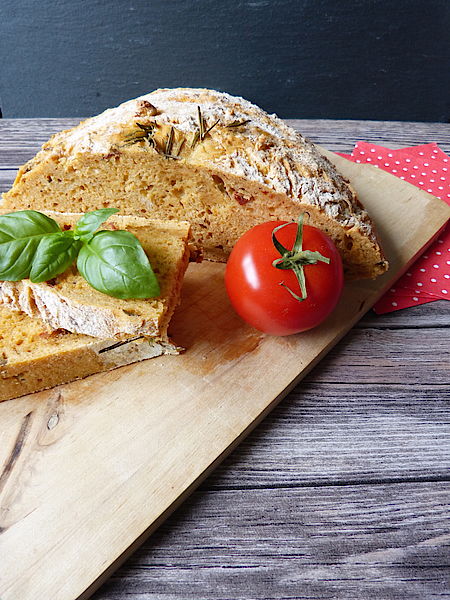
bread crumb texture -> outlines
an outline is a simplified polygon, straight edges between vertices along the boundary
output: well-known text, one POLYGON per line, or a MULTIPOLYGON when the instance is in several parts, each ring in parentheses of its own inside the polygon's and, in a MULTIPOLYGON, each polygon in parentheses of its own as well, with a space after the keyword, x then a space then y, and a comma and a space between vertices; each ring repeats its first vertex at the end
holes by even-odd
MULTIPOLYGON (((152 220, 140 217, 128 217, 112 216, 100 228, 105 229, 124 229, 134 234, 139 240, 148 257, 160 285, 161 293, 157 298, 120 300, 96 291, 81 277, 75 267, 47 282, 35 284, 28 279, 16 282, 0 281, 0 303, 11 309, 25 312, 28 316, 41 318, 49 327, 101 338, 125 339, 129 337, 142 335, 167 342, 167 328, 172 315, 179 301, 183 279, 189 260, 190 225, 186 222, 152 220)), ((46 212, 65 229, 73 228, 81 215, 73 215, 46 212)))
POLYGON ((387 266, 370 218, 357 199, 351 187, 314 145, 274 115, 269 115, 246 100, 209 89, 162 89, 129 101, 83 122, 73 129, 55 134, 36 156, 20 169, 12 189, 4 195, 2 210, 32 209, 45 211, 80 212, 111 206, 119 208, 122 214, 131 214, 161 219, 190 221, 195 241, 204 247, 205 258, 224 262, 238 238, 255 224, 269 220, 293 220, 305 211, 308 223, 318 226, 333 239, 341 254, 347 276, 353 278, 373 278, 384 272, 387 266))
POLYGON ((114 339, 99 340, 89 336, 74 334, 62 329, 52 331, 39 319, 33 318, 22 312, 14 311, 0 304, 0 401, 6 400, 75 380, 89 375, 165 354, 178 354, 180 349, 170 342, 143 337, 118 342, 114 339))

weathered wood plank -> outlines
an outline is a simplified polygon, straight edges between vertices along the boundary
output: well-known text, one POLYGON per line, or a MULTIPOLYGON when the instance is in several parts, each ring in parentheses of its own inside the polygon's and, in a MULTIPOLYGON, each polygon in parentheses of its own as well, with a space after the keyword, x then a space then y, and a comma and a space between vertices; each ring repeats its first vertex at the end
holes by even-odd
MULTIPOLYGON (((450 452, 450 387, 445 385, 365 385, 348 383, 332 384, 317 383, 322 365, 318 366, 264 421, 214 473, 203 485, 203 489, 238 489, 250 487, 261 488, 276 486, 308 486, 349 482, 368 482, 437 479, 449 476, 450 452)), ((344 381, 347 377, 343 368, 337 370, 344 381)))
POLYGON ((333 348, 314 372, 314 382, 319 383, 341 383, 346 380, 349 384, 376 384, 380 382, 387 384, 400 384, 404 383, 421 385, 444 384, 449 382, 450 374, 450 328, 436 330, 423 328, 423 329, 378 330, 372 329, 354 329, 337 345, 333 348))
MULTIPOLYGON (((450 152, 450 125, 442 123, 416 123, 369 121, 303 120, 288 120, 287 122, 315 142, 335 151, 348 152, 352 149, 355 141, 360 140, 370 141, 394 148, 430 142, 438 142, 441 148, 446 152, 450 152)), ((78 123, 80 119, 5 119, 0 121, 0 168, 15 168, 30 159, 39 149, 42 144, 53 134, 63 129, 70 128, 78 123)))
MULTIPOLYGON (((412 307, 394 312, 381 315, 377 315, 373 311, 369 311, 355 326, 357 328, 393 329, 402 328, 419 328, 448 327, 450 322, 450 304, 445 300, 438 300, 430 303, 412 307)), ((436 336, 440 335, 439 331, 435 331, 436 336)))
POLYGON ((234 491, 198 492, 149 540, 134 555, 94 596, 92 600, 121 600, 127 598, 168 600, 192 598, 225 599, 330 599, 425 600, 449 598, 449 503, 450 483, 433 483, 366 486, 321 487, 234 491))
POLYGON ((376 121, 337 120, 291 120, 287 122, 313 141, 334 151, 347 152, 353 148, 355 142, 360 140, 367 141, 393 148, 397 148, 426 143, 437 142, 443 151, 448 153, 450 149, 450 126, 445 123, 423 123, 376 121))
POLYGON ((83 119, 77 118, 17 118, 15 119, 2 119, 0 122, 1 137, 0 146, 20 147, 45 142, 50 136, 59 131, 70 128, 78 124, 83 119))
POLYGON ((16 175, 16 170, 10 169, 0 170, 0 195, 8 190, 9 190, 13 183, 16 175))
POLYGON ((24 163, 35 155, 50 136, 64 129, 71 128, 81 121, 78 119, 2 119, 0 122, 0 169, 9 168, 16 168, 24 163))

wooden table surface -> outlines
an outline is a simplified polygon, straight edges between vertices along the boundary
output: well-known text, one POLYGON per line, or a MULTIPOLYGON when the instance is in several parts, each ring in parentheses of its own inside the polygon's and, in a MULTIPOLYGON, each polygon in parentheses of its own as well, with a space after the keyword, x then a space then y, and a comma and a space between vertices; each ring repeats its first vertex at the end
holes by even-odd
MULTIPOLYGON (((396 599, 421 600, 450 598, 450 505, 449 312, 446 301, 439 301, 378 317, 371 311, 330 353, 135 554, 93 595, 94 600, 277 599, 396 599)), ((349 152, 356 140, 367 140, 394 148, 433 141, 450 154, 450 126, 446 124, 354 121, 298 120, 289 122, 313 140, 332 150, 349 152)), ((17 167, 33 155, 50 134, 78 122, 73 119, 13 119, 0 121, 0 193, 10 187, 17 167)))

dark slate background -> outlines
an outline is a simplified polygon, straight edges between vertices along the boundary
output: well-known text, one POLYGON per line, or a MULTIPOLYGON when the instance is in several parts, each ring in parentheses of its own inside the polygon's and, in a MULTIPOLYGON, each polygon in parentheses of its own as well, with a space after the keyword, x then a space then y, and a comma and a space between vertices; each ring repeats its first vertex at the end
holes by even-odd
POLYGON ((160 87, 210 87, 240 95, 283 117, 442 121, 450 121, 450 0, 242 0, 0 0, 0 104, 4 117, 72 117, 93 115, 120 102, 160 87))

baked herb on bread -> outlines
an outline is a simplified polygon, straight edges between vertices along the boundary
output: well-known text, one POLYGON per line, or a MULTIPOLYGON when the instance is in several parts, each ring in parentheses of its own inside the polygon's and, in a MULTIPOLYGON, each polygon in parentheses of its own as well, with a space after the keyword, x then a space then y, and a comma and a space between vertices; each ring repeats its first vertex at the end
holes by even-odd
POLYGON ((375 278, 386 270, 387 266, 371 220, 348 183, 314 145, 274 115, 269 115, 246 100, 211 90, 179 88, 159 90, 128 102, 85 121, 73 129, 55 134, 36 156, 20 169, 12 189, 4 195, 3 210, 27 209, 82 212, 116 205, 123 214, 145 215, 163 219, 186 220, 192 223, 194 239, 204 247, 205 258, 225 261, 237 239, 255 224, 270 220, 296 220, 301 213, 307 213, 307 222, 320 228, 332 238, 339 250, 347 277, 375 278))

